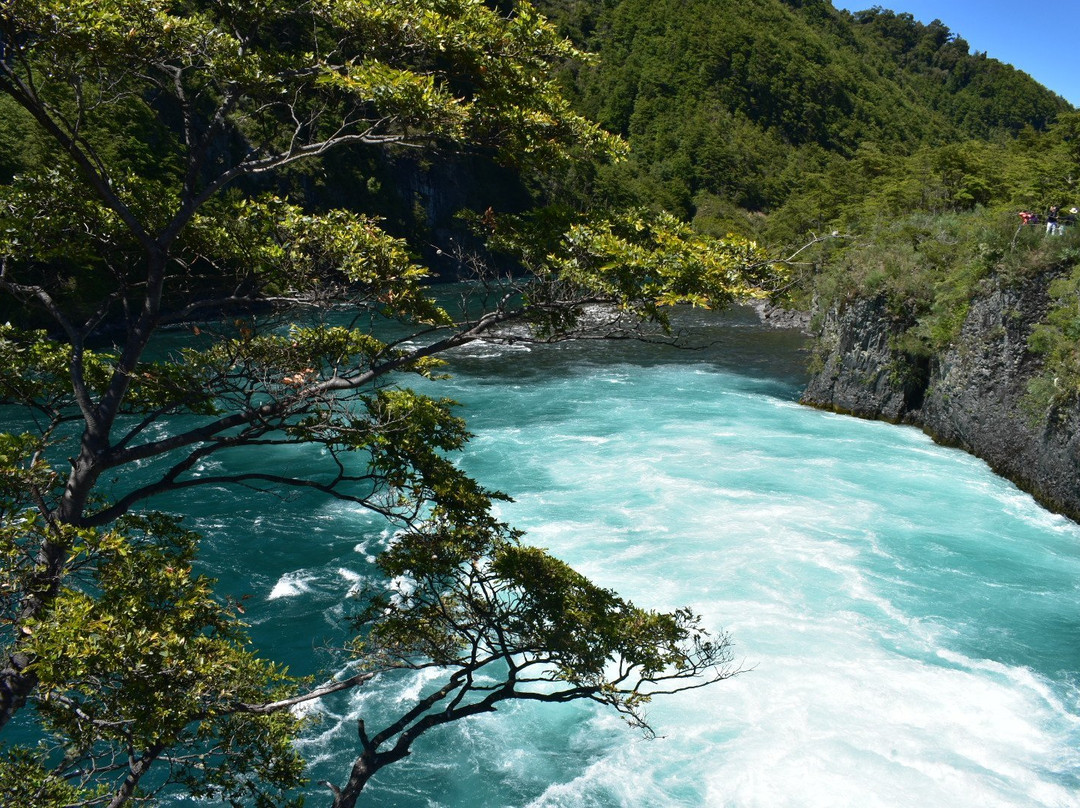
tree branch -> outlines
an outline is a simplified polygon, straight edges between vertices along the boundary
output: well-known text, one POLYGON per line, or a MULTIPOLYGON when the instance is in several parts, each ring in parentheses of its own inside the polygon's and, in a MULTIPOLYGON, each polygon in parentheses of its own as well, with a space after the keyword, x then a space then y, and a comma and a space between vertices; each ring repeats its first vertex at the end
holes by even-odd
POLYGON ((17 76, 6 62, 0 60, 0 90, 11 96, 17 103, 29 112, 42 127, 70 156, 83 173, 87 181, 105 204, 119 216, 134 237, 148 250, 153 246, 154 240, 131 210, 113 190, 111 180, 83 148, 79 140, 71 135, 49 114, 47 105, 40 101, 35 92, 17 76))
POLYGON ((267 715, 285 710, 310 701, 316 700, 335 693, 356 688, 372 680, 377 674, 368 672, 355 675, 343 680, 327 684, 306 693, 293 697, 272 702, 258 704, 240 703, 233 704, 229 709, 234 712, 261 715, 267 715))

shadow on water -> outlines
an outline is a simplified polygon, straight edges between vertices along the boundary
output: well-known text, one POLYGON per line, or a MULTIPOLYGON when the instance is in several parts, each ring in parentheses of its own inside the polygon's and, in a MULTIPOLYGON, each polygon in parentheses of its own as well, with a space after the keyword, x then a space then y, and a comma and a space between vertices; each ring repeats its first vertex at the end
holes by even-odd
POLYGON ((807 336, 796 329, 779 329, 763 324, 751 307, 738 306, 722 312, 681 307, 672 315, 672 331, 676 338, 675 344, 647 340, 627 339, 574 340, 550 345, 517 344, 506 346, 483 342, 472 344, 456 351, 449 357, 451 374, 464 376, 479 384, 507 384, 543 377, 547 378, 589 373, 597 367, 618 364, 642 367, 685 364, 698 364, 712 369, 777 384, 770 392, 782 398, 796 399, 807 382, 807 336))

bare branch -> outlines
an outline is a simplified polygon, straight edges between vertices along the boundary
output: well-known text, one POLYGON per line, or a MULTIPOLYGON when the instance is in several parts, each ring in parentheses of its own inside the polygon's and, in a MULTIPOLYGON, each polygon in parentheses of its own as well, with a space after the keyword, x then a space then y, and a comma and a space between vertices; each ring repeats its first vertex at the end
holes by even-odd
POLYGON ((361 673, 336 682, 329 683, 306 693, 286 699, 259 704, 240 703, 232 705, 229 709, 234 712, 266 715, 292 708, 301 704, 316 700, 335 693, 356 688, 372 680, 376 674, 372 673, 361 673))

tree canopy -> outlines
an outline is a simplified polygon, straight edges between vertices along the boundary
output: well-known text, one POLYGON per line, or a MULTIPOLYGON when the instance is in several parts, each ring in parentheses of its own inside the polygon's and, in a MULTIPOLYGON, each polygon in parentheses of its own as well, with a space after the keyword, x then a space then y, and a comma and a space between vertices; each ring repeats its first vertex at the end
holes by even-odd
POLYGON ((459 310, 436 301, 412 245, 387 233, 378 218, 343 209, 313 210, 289 199, 289 167, 359 146, 441 153, 472 149, 513 169, 557 178, 575 161, 619 158, 623 143, 571 109, 553 77, 562 63, 585 58, 529 5, 462 0, 336 0, 332 3, 109 0, 0 2, 0 95, 17 131, 31 135, 18 153, 3 155, 0 191, 0 300, 13 322, 0 326, 0 394, 8 431, 0 436, 0 646, 0 731, 5 735, 0 792, 10 805, 120 805, 180 789, 193 795, 253 805, 292 805, 304 766, 290 743, 301 723, 290 708, 394 670, 437 667, 445 678, 384 728, 359 727, 355 764, 330 788, 336 808, 352 806, 371 775, 407 754, 422 732, 516 699, 596 700, 643 724, 642 706, 651 696, 708 684, 733 674, 726 637, 710 637, 689 611, 655 614, 588 582, 492 515, 492 502, 505 496, 478 485, 452 461, 470 437, 452 402, 413 391, 407 381, 441 374, 440 353, 475 340, 558 340, 582 334, 625 334, 643 320, 665 325, 663 306, 720 304, 761 289, 775 268, 751 241, 703 239, 673 217, 633 212, 581 218, 560 230, 490 210, 474 217, 494 249, 515 251, 507 269, 480 259, 472 294, 459 310), (361 505, 388 518, 398 532, 380 560, 388 588, 370 592, 354 617, 355 639, 322 683, 298 682, 247 643, 239 606, 215 596, 213 580, 195 572, 199 538, 182 526, 182 514, 148 511, 156 495, 224 486, 299 488, 361 505), (309 475, 207 463, 273 446, 315 446, 323 468, 309 475), (183 345, 162 356, 153 342, 164 326, 184 326, 183 345), (394 580, 410 582, 407 595, 389 588, 394 580))

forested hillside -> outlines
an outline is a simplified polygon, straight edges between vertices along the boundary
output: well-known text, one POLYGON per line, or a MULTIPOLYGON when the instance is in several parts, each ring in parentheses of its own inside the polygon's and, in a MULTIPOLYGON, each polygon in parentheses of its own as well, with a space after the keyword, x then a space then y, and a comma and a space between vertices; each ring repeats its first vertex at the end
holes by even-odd
MULTIPOLYGON (((630 142, 630 159, 611 166, 580 167, 580 205, 639 204, 671 212, 715 236, 737 231, 775 245, 799 243, 806 234, 866 221, 866 214, 894 216, 917 210, 965 210, 980 205, 1038 208, 1071 191, 1071 179, 1053 154, 1063 137, 1043 136, 1070 105, 1019 70, 970 49, 963 37, 938 21, 926 23, 879 7, 856 13, 835 10, 828 0, 542 0, 537 4, 565 36, 597 58, 564 65, 564 87, 577 110, 630 142)), ((360 147, 277 177, 275 189, 318 210, 340 205, 386 218, 390 230, 420 243, 446 242, 456 208, 519 210, 527 204, 528 192, 515 177, 482 161, 458 162, 447 152, 419 161, 407 150, 393 154, 360 147)), ((55 159, 22 112, 0 97, 0 182, 55 159)), ((143 120, 118 121, 127 135, 115 143, 141 171, 155 172, 156 137, 143 120)), ((424 257, 439 263, 435 249, 424 257)), ((545 188, 531 189, 543 199, 545 188)))
POLYGON ((925 25, 910 16, 876 8, 855 14, 834 10, 828 0, 758 0, 750 4, 726 0, 621 0, 617 2, 553 0, 542 4, 566 34, 600 57, 596 65, 575 65, 569 76, 580 110, 629 140, 634 153, 628 162, 604 172, 597 187, 601 199, 635 199, 691 217, 706 231, 754 231, 770 241, 795 241, 808 229, 824 227, 860 205, 906 211, 916 207, 964 208, 1029 191, 1023 180, 995 175, 1011 162, 1016 137, 1029 147, 1070 106, 1017 69, 969 49, 968 43, 937 20, 925 25), (926 175, 921 188, 913 187, 911 176, 926 175))

